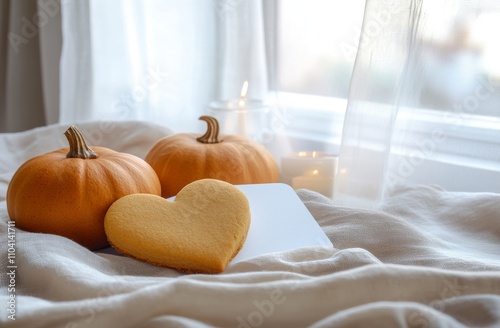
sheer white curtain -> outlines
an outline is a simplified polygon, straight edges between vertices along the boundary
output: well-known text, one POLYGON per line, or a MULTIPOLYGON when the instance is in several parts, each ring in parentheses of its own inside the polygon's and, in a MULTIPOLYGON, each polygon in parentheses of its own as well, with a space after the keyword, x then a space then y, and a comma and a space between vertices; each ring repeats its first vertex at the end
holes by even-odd
POLYGON ((249 92, 265 92, 267 81, 262 31, 262 12, 259 1, 195 1, 151 0, 97 1, 64 1, 63 10, 63 28, 64 42, 61 61, 61 122, 104 119, 144 120, 157 122, 178 131, 192 131, 205 127, 197 119, 201 114, 206 113, 209 102, 230 95, 239 96, 244 79, 256 81, 249 92))
MULTIPOLYGON (((498 90, 500 83, 500 47, 495 36, 500 27, 500 5, 493 1, 437 0, 409 0, 395 1, 367 0, 344 123, 338 173, 335 182, 334 200, 340 203, 373 206, 393 187, 400 184, 436 184, 450 190, 500 192, 500 97, 498 90)), ((280 69, 281 62, 269 62, 281 49, 272 44, 288 29, 273 30, 274 21, 287 5, 287 1, 272 2, 273 6, 254 0, 180 1, 166 0, 113 0, 105 1, 62 1, 62 28, 64 41, 61 58, 60 122, 106 119, 139 120, 154 121, 180 131, 204 130, 204 125, 196 119, 205 112, 210 101, 238 97, 244 79, 250 82, 249 93, 251 97, 266 98, 270 88, 279 93, 279 84, 267 82, 276 80, 274 68, 280 69), (279 14, 269 14, 269 7, 279 14), (265 38, 273 34, 276 40, 265 38)), ((278 156, 286 151, 280 144, 273 153, 278 156)), ((308 119, 307 103, 299 117, 308 119)))
POLYGON ((345 119, 335 197, 338 202, 346 204, 358 203, 372 208, 393 186, 409 183, 437 184, 447 189, 463 191, 499 191, 500 171, 500 98, 498 91, 500 79, 500 48, 496 34, 500 26, 500 3, 493 1, 461 1, 417 0, 389 1, 367 0, 362 31, 350 91, 347 111, 345 119))
POLYGON ((214 17, 213 3, 204 1, 100 1, 83 1, 65 2, 63 6, 63 30, 64 42, 61 61, 61 122, 106 119, 154 121, 174 128, 189 128, 189 121, 196 121, 196 112, 202 110, 213 94, 215 48, 214 17))

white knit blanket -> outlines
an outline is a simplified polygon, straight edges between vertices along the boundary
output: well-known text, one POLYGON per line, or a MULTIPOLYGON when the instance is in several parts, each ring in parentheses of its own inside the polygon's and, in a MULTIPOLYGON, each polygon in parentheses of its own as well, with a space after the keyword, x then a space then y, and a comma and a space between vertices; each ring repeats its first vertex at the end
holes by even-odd
MULTIPOLYGON (((500 194, 448 192, 436 186, 401 187, 376 211, 340 207, 330 200, 311 191, 299 190, 298 195, 333 243, 334 249, 315 247, 282 253, 264 255, 230 265, 225 273, 217 275, 183 275, 173 270, 153 266, 130 258, 90 251, 63 237, 25 232, 8 224, 5 195, 10 178, 19 165, 30 157, 64 146, 65 140, 61 135, 67 127, 53 126, 20 133, 0 135, 0 266, 1 270, 0 321, 2 327, 290 327, 500 327, 500 194)), ((90 123, 79 126, 87 136, 94 135, 92 144, 98 144, 144 156, 153 142, 170 131, 157 126, 134 122, 118 123, 90 123)))

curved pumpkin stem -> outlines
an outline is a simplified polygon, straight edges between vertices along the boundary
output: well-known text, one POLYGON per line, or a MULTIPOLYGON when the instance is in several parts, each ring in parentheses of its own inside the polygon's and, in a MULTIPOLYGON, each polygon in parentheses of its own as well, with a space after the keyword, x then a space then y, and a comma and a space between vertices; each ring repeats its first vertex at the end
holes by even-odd
POLYGON ((91 149, 87 145, 81 133, 76 126, 73 125, 68 128, 64 134, 69 142, 70 149, 66 157, 71 158, 93 159, 99 156, 91 149))
POLYGON ((207 124, 207 129, 206 133, 202 136, 196 139, 198 142, 210 144, 217 143, 219 143, 223 141, 218 139, 219 131, 219 124, 217 120, 213 117, 211 116, 202 116, 198 119, 205 121, 207 124))

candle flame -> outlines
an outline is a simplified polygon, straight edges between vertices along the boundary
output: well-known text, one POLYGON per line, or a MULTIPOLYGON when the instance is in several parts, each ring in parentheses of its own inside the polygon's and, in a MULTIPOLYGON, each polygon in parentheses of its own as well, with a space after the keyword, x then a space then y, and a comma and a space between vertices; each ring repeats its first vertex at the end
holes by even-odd
POLYGON ((243 83, 240 95, 241 98, 246 98, 247 93, 248 89, 248 81, 244 81, 244 83, 243 83))
POLYGON ((245 107, 246 103, 246 97, 248 89, 248 81, 245 81, 243 84, 240 95, 240 98, 238 103, 239 107, 245 107))

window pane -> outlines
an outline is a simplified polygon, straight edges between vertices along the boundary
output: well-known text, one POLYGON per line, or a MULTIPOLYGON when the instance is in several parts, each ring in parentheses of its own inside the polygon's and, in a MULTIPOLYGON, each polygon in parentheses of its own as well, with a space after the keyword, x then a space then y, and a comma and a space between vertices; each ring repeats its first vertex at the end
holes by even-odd
POLYGON ((278 0, 278 13, 277 86, 279 91, 346 98, 348 94, 348 90, 361 29, 365 0, 342 1, 336 0, 278 0))
POLYGON ((497 116, 500 114, 500 94, 496 91, 500 78, 500 45, 495 34, 500 28, 500 12, 492 8, 490 12, 487 8, 484 12, 460 12, 445 21, 441 15, 429 15, 426 22, 427 28, 422 37, 422 42, 419 46, 419 51, 421 66, 426 67, 423 71, 420 102, 423 107, 467 114, 497 116))
POLYGON ((374 39, 381 39, 395 54, 386 62, 379 58, 377 64, 361 62, 357 67, 376 79, 370 83, 374 89, 369 100, 376 102, 391 102, 398 90, 388 82, 399 72, 394 71, 395 64, 406 62, 414 69, 413 84, 409 90, 413 95, 404 95, 400 104, 411 107, 477 115, 500 116, 500 93, 496 91, 500 85, 500 44, 495 34, 500 28, 500 13, 497 5, 487 6, 480 12, 469 12, 466 5, 452 14, 445 10, 443 2, 425 2, 427 15, 420 18, 415 36, 416 43, 411 47, 400 42, 408 39, 408 35, 399 35, 408 27, 390 23, 398 14, 398 6, 387 7, 387 11, 378 15, 371 13, 365 19, 365 33, 361 35, 365 0, 346 1, 328 0, 278 0, 278 10, 277 87, 279 91, 334 97, 347 98, 354 61, 358 48, 374 47, 374 39))

